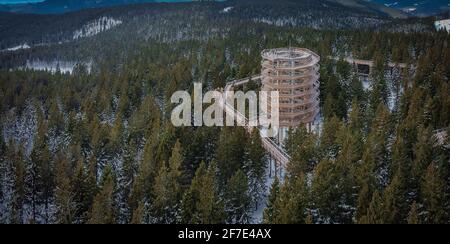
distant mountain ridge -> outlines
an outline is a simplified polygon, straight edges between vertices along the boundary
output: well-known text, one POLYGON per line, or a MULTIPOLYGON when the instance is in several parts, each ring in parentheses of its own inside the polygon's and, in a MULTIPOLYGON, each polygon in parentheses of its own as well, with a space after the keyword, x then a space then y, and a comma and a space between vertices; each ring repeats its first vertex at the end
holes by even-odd
POLYGON ((379 4, 382 4, 391 8, 394 8, 413 15, 425 16, 428 15, 435 15, 439 14, 443 12, 450 12, 450 0, 364 0, 370 2, 375 2, 379 4))
MULTIPOLYGON (((362 9, 366 11, 383 13, 394 18, 402 18, 413 15, 419 16, 434 15, 450 11, 450 0, 326 0, 330 2, 338 3, 344 6, 358 9, 362 9)), ((189 2, 193 0, 46 0, 42 2, 17 4, 0 4, 0 11, 4 12, 27 13, 44 14, 63 13, 81 10, 83 9, 107 7, 114 6, 144 3, 165 2, 189 2)), ((301 0, 291 0, 294 1, 303 1, 301 0)))
MULTIPOLYGON (((123 5, 143 3, 161 2, 161 0, 45 0, 45 1, 36 3, 12 4, 0 5, 0 11, 6 12, 27 13, 47 14, 56 13, 62 13, 76 11, 84 9, 105 7, 123 5)), ((187 0, 168 0, 165 2, 182 2, 187 0)))
MULTIPOLYGON (((82 9, 114 6, 141 3, 164 2, 186 2, 190 0, 48 0, 38 3, 0 5, 0 11, 6 12, 27 13, 47 14, 52 13, 62 13, 80 10, 82 9)), ((383 13, 389 16, 397 18, 406 17, 406 14, 398 10, 387 7, 385 5, 373 3, 362 0, 327 0, 327 1, 341 4, 347 7, 352 7, 356 9, 362 9, 371 12, 376 12, 383 13)), ((295 0, 298 1, 302 0, 295 0)))
POLYGON ((396 9, 388 7, 386 5, 370 2, 372 1, 360 0, 327 0, 331 2, 335 2, 348 7, 351 7, 368 11, 375 11, 389 16, 395 18, 405 18, 409 15, 406 13, 396 9))

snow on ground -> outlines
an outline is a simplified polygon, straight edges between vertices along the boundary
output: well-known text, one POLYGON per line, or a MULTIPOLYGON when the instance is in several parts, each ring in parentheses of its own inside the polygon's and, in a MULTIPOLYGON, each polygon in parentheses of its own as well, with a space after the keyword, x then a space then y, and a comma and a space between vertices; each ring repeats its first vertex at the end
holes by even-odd
POLYGON ((4 127, 2 133, 4 141, 7 142, 14 140, 18 144, 24 145, 25 153, 26 155, 30 155, 33 148, 34 138, 37 128, 36 109, 32 102, 28 102, 24 112, 20 116, 16 116, 16 112, 11 111, 4 122, 4 127))
POLYGON ((395 6, 399 4, 399 2, 395 2, 393 3, 389 3, 383 4, 387 7, 391 7, 395 6))
POLYGON ((450 32, 450 19, 446 19, 446 20, 435 21, 434 25, 435 25, 436 30, 447 30, 445 31, 450 32))
POLYGON ((228 7, 224 8, 221 12, 222 13, 227 13, 231 12, 231 9, 232 11, 234 7, 228 7))
POLYGON ((102 17, 85 25, 80 29, 75 31, 73 35, 73 40, 76 40, 81 38, 90 37, 94 36, 100 33, 108 30, 123 23, 121 20, 117 20, 113 18, 109 17, 102 17))
POLYGON ((324 118, 322 114, 318 114, 320 115, 317 115, 311 127, 311 131, 317 135, 320 136, 322 131, 324 122, 324 118))
POLYGON ((368 77, 363 77, 362 76, 361 81, 363 85, 363 89, 366 91, 368 91, 372 90, 372 83, 368 77))
POLYGON ((3 50, 1 51, 15 51, 19 50, 30 49, 31 47, 27 44, 23 44, 18 46, 17 46, 3 50))
POLYGON ((412 13, 416 11, 418 9, 414 7, 406 7, 408 8, 404 8, 401 10, 407 13, 412 13))
POLYGON ((266 191, 263 198, 258 204, 258 205, 257 209, 253 212, 252 217, 252 223, 255 224, 261 224, 263 221, 263 214, 265 209, 267 205, 267 199, 270 193, 271 187, 275 179, 275 168, 273 164, 269 162, 269 166, 266 173, 266 177, 265 181, 266 191))
MULTIPOLYGON (((72 74, 73 71, 75 67, 78 63, 77 62, 67 61, 47 61, 36 60, 32 61, 27 61, 25 68, 26 69, 34 70, 47 71, 54 73, 58 71, 58 70, 62 73, 68 73, 72 74)), ((90 72, 92 64, 88 63, 83 64, 86 65, 88 70, 88 72, 90 72)))

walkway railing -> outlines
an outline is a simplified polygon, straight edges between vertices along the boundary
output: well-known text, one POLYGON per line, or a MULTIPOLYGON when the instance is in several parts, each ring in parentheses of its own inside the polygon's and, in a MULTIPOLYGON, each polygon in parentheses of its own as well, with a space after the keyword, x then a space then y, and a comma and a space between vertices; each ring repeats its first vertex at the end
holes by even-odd
MULTIPOLYGON (((262 137, 262 146, 273 159, 275 159, 278 164, 283 167, 286 167, 291 158, 283 148, 270 138, 262 137)), ((226 99, 225 103, 221 103, 226 113, 232 116, 239 122, 245 124, 246 129, 249 133, 255 128, 250 125, 249 120, 241 113, 234 108, 234 106, 229 104, 226 99)), ((226 84, 225 88, 225 92, 230 91, 234 87, 243 85, 247 83, 251 80, 256 80, 261 79, 261 75, 259 75, 246 78, 232 81, 226 84)), ((257 128, 261 133, 263 128, 258 126, 257 128)))

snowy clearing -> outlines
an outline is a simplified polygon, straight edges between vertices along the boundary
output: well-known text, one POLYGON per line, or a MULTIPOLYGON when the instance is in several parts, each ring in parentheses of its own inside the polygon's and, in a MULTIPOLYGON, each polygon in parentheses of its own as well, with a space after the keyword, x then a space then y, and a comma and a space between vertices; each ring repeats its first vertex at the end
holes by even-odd
MULTIPOLYGON (((62 73, 68 73, 72 74, 75 67, 77 66, 78 62, 68 61, 47 61, 35 60, 33 61, 27 61, 27 63, 25 67, 25 69, 36 70, 44 71, 48 71, 52 73, 57 73, 55 72, 59 71, 62 73)), ((92 65, 91 63, 85 63, 83 64, 87 67, 87 71, 90 72, 92 65)))
POLYGON ((221 12, 222 13, 227 13, 232 12, 230 11, 234 9, 234 7, 228 7, 224 8, 221 12))
POLYGON ((102 32, 106 31, 123 23, 121 20, 117 20, 113 18, 109 17, 102 17, 85 25, 80 29, 75 31, 73 35, 73 40, 76 40, 81 38, 90 37, 94 36, 102 32))
POLYGON ((435 25, 436 30, 447 30, 445 31, 450 32, 450 19, 446 19, 446 20, 435 21, 434 25, 435 25))
POLYGON ((10 48, 2 50, 3 51, 15 51, 19 50, 30 49, 31 47, 27 44, 24 44, 10 48))

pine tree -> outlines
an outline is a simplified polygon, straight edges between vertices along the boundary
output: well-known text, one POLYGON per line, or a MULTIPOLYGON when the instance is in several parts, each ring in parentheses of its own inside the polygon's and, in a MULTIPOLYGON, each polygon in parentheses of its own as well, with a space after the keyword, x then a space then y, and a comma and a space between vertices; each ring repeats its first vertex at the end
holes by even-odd
POLYGON ((309 225, 314 224, 314 222, 313 217, 311 213, 308 213, 305 220, 305 224, 309 225))
POLYGON ((53 196, 54 182, 54 169, 50 151, 47 144, 47 126, 42 117, 44 115, 40 115, 38 118, 38 132, 35 140, 33 149, 30 156, 31 160, 27 171, 26 182, 28 191, 27 198, 31 207, 32 211, 30 222, 37 223, 38 217, 42 217, 45 223, 49 222, 48 212, 50 201, 53 196), (38 216, 40 211, 38 209, 40 204, 43 204, 45 209, 44 216, 38 216))
POLYGON ((330 118, 336 115, 334 106, 335 102, 332 95, 330 94, 328 94, 324 103, 324 107, 323 109, 324 113, 324 117, 326 118, 330 118))
POLYGON ((292 158, 289 163, 287 167, 287 171, 290 177, 297 177, 310 171, 313 169, 316 163, 317 151, 317 138, 313 133, 309 133, 304 126, 302 126, 294 130, 290 130, 285 144, 288 154, 290 154, 292 158))
POLYGON ((224 223, 226 218, 223 201, 220 198, 217 189, 217 184, 216 175, 217 167, 214 161, 210 166, 206 175, 203 180, 203 186, 200 194, 198 206, 199 212, 198 218, 199 217, 201 223, 208 224, 215 224, 224 223))
POLYGON ((116 222, 117 211, 116 198, 116 179, 112 168, 108 166, 105 170, 102 180, 101 186, 99 191, 94 198, 92 205, 92 209, 88 223, 91 224, 115 224, 116 222))
POLYGON ((232 128, 226 127, 222 127, 220 134, 218 143, 218 147, 216 151, 216 159, 219 169, 219 184, 223 187, 225 187, 225 183, 234 175, 237 170, 242 169, 243 165, 246 160, 245 150, 246 138, 247 136, 245 130, 241 127, 232 128))
POLYGON ((372 92, 370 96, 370 102, 372 110, 374 111, 380 103, 381 104, 388 105, 388 88, 387 81, 385 75, 385 69, 386 65, 385 62, 385 58, 379 53, 375 53, 375 65, 374 70, 372 74, 373 83, 372 92))
POLYGON ((76 210, 74 201, 73 200, 73 195, 71 185, 71 171, 68 162, 64 155, 59 155, 56 161, 56 178, 55 201, 57 210, 56 215, 56 223, 63 224, 69 224, 73 223, 74 214, 76 210))
POLYGON ((130 224, 142 224, 144 223, 145 207, 144 203, 142 202, 140 202, 138 206, 133 212, 130 224))
POLYGON ((420 222, 418 212, 418 207, 416 202, 413 202, 412 206, 411 204, 411 209, 408 215, 407 223, 410 224, 420 224, 420 222))
POLYGON ((372 197, 372 198, 371 202, 367 211, 367 214, 360 219, 358 223, 361 224, 384 224, 386 223, 385 218, 384 205, 383 200, 379 191, 375 191, 372 197))
MULTIPOLYGON (((26 173, 25 162, 23 158, 23 153, 21 150, 15 151, 9 154, 9 159, 13 166, 14 179, 11 212, 11 222, 17 224, 23 223, 23 219, 24 215, 23 205, 25 200, 26 189, 25 188, 25 177, 26 173)), ((15 144, 10 144, 10 147, 13 148, 15 144)))
POLYGON ((444 179, 442 179, 441 174, 438 167, 433 163, 429 165, 426 173, 425 178, 421 186, 424 208, 426 212, 424 222, 432 224, 439 224, 448 223, 449 217, 447 212, 446 199, 446 183, 444 179))
POLYGON ((246 224, 251 221, 250 208, 251 200, 249 196, 248 181, 245 175, 242 170, 238 170, 234 176, 229 180, 227 187, 225 191, 225 206, 228 217, 228 223, 233 223, 246 224))
POLYGON ((366 100, 366 93, 365 93, 363 84, 359 78, 358 79, 357 75, 354 75, 351 80, 350 83, 350 94, 352 98, 353 101, 359 101, 361 102, 366 100))
POLYGON ((120 153, 123 145, 124 130, 122 114, 118 113, 115 120, 114 124, 111 130, 108 147, 109 149, 109 153, 114 156, 116 154, 120 153))
MULTIPOLYGON (((6 158, 7 148, 3 138, 0 138, 0 185, 3 186, 5 185, 7 168, 6 158)), ((3 187, 0 187, 0 202, 3 202, 4 200, 4 191, 3 187)), ((2 121, 0 121, 0 131, 3 131, 2 125, 2 121)), ((1 219, 0 221, 1 223, 1 219)))
POLYGON ((390 224, 402 224, 406 222, 408 211, 408 204, 406 188, 406 180, 404 175, 399 171, 394 177, 391 183, 389 184, 384 193, 385 219, 385 223, 390 224))
POLYGON ((71 183, 71 188, 73 192, 73 200, 75 205, 74 220, 73 222, 77 224, 83 224, 87 222, 89 218, 89 211, 91 208, 94 196, 97 194, 97 184, 95 176, 93 170, 86 171, 84 164, 84 159, 80 158, 76 164, 73 177, 71 183))
POLYGON ((417 137, 417 142, 414 146, 414 159, 412 163, 411 176, 410 184, 414 194, 415 200, 418 201, 420 194, 419 190, 420 184, 423 180, 430 162, 432 162, 433 158, 433 144, 434 144, 432 135, 430 127, 426 129, 424 128, 420 128, 417 137))
POLYGON ((160 133, 159 120, 155 120, 151 128, 153 130, 150 132, 146 132, 150 134, 149 135, 145 143, 142 158, 140 162, 138 171, 133 183, 130 195, 128 200, 128 204, 130 207, 130 211, 134 212, 140 203, 148 204, 152 199, 152 189, 154 184, 155 178, 159 170, 161 162, 158 162, 157 155, 158 146, 160 138, 160 133))
POLYGON ((354 199, 356 184, 353 180, 353 170, 351 162, 346 162, 345 156, 337 160, 337 162, 327 159, 322 160, 317 166, 314 172, 314 179, 312 183, 312 193, 314 204, 320 214, 319 218, 321 222, 328 223, 352 223, 354 212, 356 199, 354 199))
POLYGON ((306 183, 306 179, 304 175, 298 176, 300 177, 286 178, 284 183, 281 188, 275 203, 275 213, 273 217, 273 224, 305 224, 306 222, 307 213, 306 209, 310 206, 310 201, 309 190, 306 183))
POLYGON ((180 182, 182 173, 180 169, 183 160, 181 153, 181 146, 178 140, 172 151, 172 155, 169 162, 169 168, 166 167, 165 163, 163 164, 155 181, 154 191, 155 199, 153 205, 155 209, 156 217, 158 222, 163 223, 177 223, 179 216, 179 205, 181 194, 181 189, 180 182))
POLYGON ((347 129, 342 129, 339 133, 338 141, 342 146, 341 150, 334 165, 334 170, 336 175, 335 184, 338 185, 337 192, 340 196, 340 203, 337 204, 338 212, 335 220, 341 223, 353 223, 357 202, 358 189, 357 172, 357 167, 358 163, 361 158, 361 151, 362 145, 361 138, 358 137, 359 133, 353 133, 347 129))
POLYGON ((199 167, 192 182, 190 187, 183 196, 182 205, 182 223, 197 224, 221 224, 225 223, 225 212, 223 203, 219 197, 217 187, 216 173, 217 167, 214 163, 206 170, 206 165, 203 161, 199 167))
POLYGON ((339 129, 342 128, 343 125, 336 116, 333 116, 333 117, 325 122, 322 134, 320 139, 319 152, 322 158, 336 158, 337 154, 339 150, 339 145, 337 141, 338 133, 339 129))
POLYGON ((64 119, 60 110, 58 106, 57 99, 53 99, 55 100, 51 103, 49 112, 50 116, 49 123, 49 128, 56 130, 57 133, 63 130, 64 128, 64 119))
POLYGON ((203 182, 203 178, 207 173, 206 163, 202 162, 197 170, 194 178, 193 179, 189 189, 186 192, 183 197, 182 204, 182 222, 186 224, 194 224, 200 222, 198 218, 197 207, 197 203, 199 202, 200 192, 203 182))
POLYGON ((123 149, 123 164, 120 169, 118 181, 118 188, 120 201, 119 202, 120 215, 119 219, 121 223, 129 223, 132 219, 133 212, 129 204, 129 200, 134 180, 137 173, 137 169, 136 154, 138 149, 134 141, 132 140, 125 145, 123 149))
POLYGON ((358 105, 358 100, 353 100, 352 102, 351 111, 349 117, 349 126, 350 130, 356 133, 361 133, 363 129, 363 125, 364 127, 361 111, 359 103, 358 105))
POLYGON ((275 220, 275 219, 279 214, 278 210, 276 207, 276 202, 279 196, 280 192, 280 183, 277 176, 275 179, 271 187, 270 193, 267 200, 267 205, 264 211, 263 220, 264 224, 273 224, 275 220))
POLYGON ((370 159, 373 164, 370 173, 379 179, 378 185, 385 185, 386 183, 384 180, 387 178, 384 171, 388 166, 390 162, 391 158, 390 153, 388 149, 388 145, 391 133, 389 127, 390 129, 390 115, 388 109, 383 105, 379 105, 376 116, 372 123, 371 131, 368 136, 365 149, 367 154, 367 159, 370 159))

